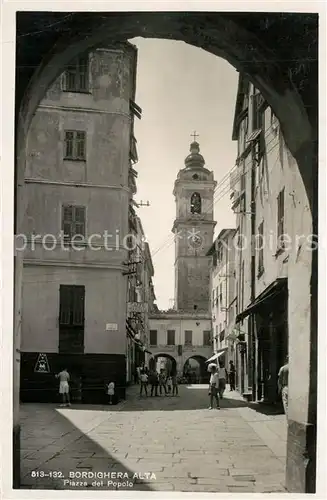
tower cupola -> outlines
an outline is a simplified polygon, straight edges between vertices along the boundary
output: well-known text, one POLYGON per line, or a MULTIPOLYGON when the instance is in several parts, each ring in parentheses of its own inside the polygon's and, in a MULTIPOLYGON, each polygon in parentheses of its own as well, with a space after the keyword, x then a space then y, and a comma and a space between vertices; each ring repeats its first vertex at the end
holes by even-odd
POLYGON ((187 169, 196 168, 203 168, 205 164, 205 161, 203 157, 200 153, 200 147, 198 142, 195 141, 191 143, 190 148, 190 154, 186 157, 184 162, 187 169))

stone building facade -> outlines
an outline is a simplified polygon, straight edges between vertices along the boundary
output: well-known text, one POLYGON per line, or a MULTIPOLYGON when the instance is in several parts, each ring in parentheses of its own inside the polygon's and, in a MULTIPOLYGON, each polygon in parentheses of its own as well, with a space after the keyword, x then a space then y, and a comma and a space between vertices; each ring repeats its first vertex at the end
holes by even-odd
MULTIPOLYGON (((236 227, 234 236, 234 272, 231 277, 235 291, 236 314, 234 320, 229 321, 229 347, 233 349, 237 373, 237 386, 241 393, 253 400, 272 403, 278 403, 280 399, 277 388, 277 375, 288 354, 288 327, 290 322, 295 322, 288 312, 288 282, 289 272, 288 261, 297 243, 293 229, 297 211, 301 201, 301 192, 293 178, 294 164, 285 144, 279 124, 271 109, 258 91, 244 77, 240 75, 233 133, 233 139, 238 141, 238 155, 235 168, 231 175, 231 192, 232 207, 236 215, 236 227)), ((308 244, 304 235, 302 244, 308 244)))
POLYGON ((136 215, 135 210, 130 205, 130 215, 129 219, 130 227, 130 238, 129 243, 130 247, 128 263, 128 270, 126 274, 128 278, 127 305, 127 320, 126 324, 127 334, 127 348, 126 365, 127 373, 126 377, 127 383, 132 383, 135 377, 136 368, 148 362, 148 358, 151 353, 148 348, 150 327, 149 318, 149 314, 154 312, 156 296, 155 295, 153 282, 154 270, 149 244, 145 240, 145 235, 140 218, 136 215))
POLYGON ((230 338, 235 321, 237 300, 236 291, 235 248, 235 229, 223 229, 218 235, 208 253, 208 255, 212 255, 211 272, 211 298, 212 322, 214 345, 214 351, 217 352, 223 349, 227 349, 227 355, 221 355, 222 360, 226 366, 230 360, 234 360, 234 347, 230 338))
POLYGON ((126 380, 126 309, 127 277, 123 275, 128 254, 124 238, 129 233, 128 208, 133 192, 130 185, 131 166, 137 156, 133 132, 134 114, 139 114, 134 103, 137 53, 135 47, 127 43, 111 45, 104 44, 80 56, 69 64, 64 72, 49 89, 38 107, 29 130, 25 179, 27 200, 23 231, 27 241, 24 258, 23 303, 22 321, 21 398, 25 400, 57 400, 57 384, 53 375, 66 366, 71 374, 73 392, 75 385, 79 387, 82 400, 86 402, 103 401, 105 384, 114 379, 119 393, 123 396, 126 380), (47 355, 50 373, 35 372, 35 363, 40 352, 47 355))

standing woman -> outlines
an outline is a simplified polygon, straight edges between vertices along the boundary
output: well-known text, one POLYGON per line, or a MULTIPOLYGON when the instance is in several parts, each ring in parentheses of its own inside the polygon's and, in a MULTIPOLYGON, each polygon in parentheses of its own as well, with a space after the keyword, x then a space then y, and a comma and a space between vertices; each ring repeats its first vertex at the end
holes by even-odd
POLYGON ((230 391, 235 391, 236 370, 235 366, 232 360, 228 363, 230 364, 229 373, 229 377, 230 391))

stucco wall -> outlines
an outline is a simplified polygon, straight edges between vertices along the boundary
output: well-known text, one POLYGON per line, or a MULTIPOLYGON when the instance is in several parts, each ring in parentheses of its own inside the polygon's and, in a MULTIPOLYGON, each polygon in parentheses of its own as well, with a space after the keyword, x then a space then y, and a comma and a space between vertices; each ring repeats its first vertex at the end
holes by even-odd
MULTIPOLYGON (((22 229, 28 243, 24 255, 22 338, 22 351, 58 352, 59 285, 64 284, 85 285, 85 353, 126 354, 126 277, 122 275, 122 263, 127 257, 127 252, 124 248, 124 238, 128 233, 128 206, 130 195, 128 187, 128 179, 131 123, 129 99, 133 98, 134 84, 135 60, 131 50, 119 51, 106 48, 92 51, 89 55, 89 93, 73 93, 63 91, 63 76, 59 77, 48 91, 32 121, 27 140, 27 162, 25 176, 26 209, 22 229), (86 244, 77 249, 64 247, 60 238, 62 227, 62 205, 71 205, 86 207, 85 233, 86 244), (65 130, 78 130, 86 132, 86 161, 65 160, 64 142, 65 130), (106 323, 117 323, 118 331, 106 331, 106 323), (42 238, 46 235, 53 235, 47 237, 43 245, 42 238)), ((21 237, 17 245, 24 243, 21 237)))
POLYGON ((85 285, 85 330, 84 339, 85 353, 114 354, 125 354, 126 348, 125 314, 126 290, 119 271, 99 269, 80 269, 57 267, 26 266, 24 270, 23 296, 22 331, 22 343, 21 350, 25 352, 58 352, 59 336, 58 322, 59 318, 59 285, 85 285), (118 327, 117 331, 106 331, 106 323, 117 323, 118 327))

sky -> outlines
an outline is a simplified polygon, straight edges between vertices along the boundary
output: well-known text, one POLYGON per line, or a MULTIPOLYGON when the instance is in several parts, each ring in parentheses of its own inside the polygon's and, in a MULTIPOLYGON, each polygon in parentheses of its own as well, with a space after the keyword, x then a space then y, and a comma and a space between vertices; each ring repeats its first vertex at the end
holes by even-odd
POLYGON ((175 200, 173 194, 174 183, 180 169, 184 168, 184 161, 189 152, 190 145, 193 140, 191 134, 196 130, 200 151, 206 162, 205 167, 214 172, 215 179, 218 183, 215 199, 214 217, 217 222, 215 236, 224 228, 235 227, 235 217, 231 209, 228 176, 219 186, 219 183, 235 165, 237 149, 236 142, 231 139, 238 80, 238 73, 228 62, 199 48, 177 41, 136 38, 129 41, 138 47, 138 57, 136 102, 142 109, 142 120, 135 119, 135 134, 137 141, 139 161, 134 168, 138 171, 136 201, 149 201, 150 206, 137 208, 150 248, 155 270, 154 285, 159 309, 166 309, 173 305, 171 301, 174 297, 174 252, 173 235, 171 231, 175 217, 175 200))

